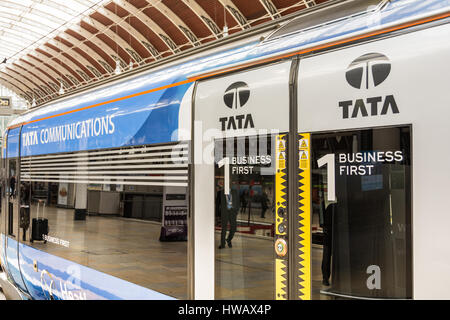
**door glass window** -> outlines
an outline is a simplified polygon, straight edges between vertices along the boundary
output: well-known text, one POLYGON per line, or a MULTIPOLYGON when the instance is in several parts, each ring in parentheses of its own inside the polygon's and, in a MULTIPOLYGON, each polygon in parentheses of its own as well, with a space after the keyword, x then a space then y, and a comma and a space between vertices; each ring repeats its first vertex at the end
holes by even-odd
POLYGON ((389 128, 317 134, 312 134, 312 219, 313 299, 324 299, 334 297, 405 298, 412 298, 411 247, 411 157, 410 143, 411 139, 409 127, 389 128))
POLYGON ((273 158, 275 136, 265 135, 215 140, 215 245, 216 249, 215 260, 215 299, 274 299, 275 292, 274 273, 274 258, 275 188, 275 171, 273 158), (229 188, 229 195, 226 194, 227 184, 229 188))

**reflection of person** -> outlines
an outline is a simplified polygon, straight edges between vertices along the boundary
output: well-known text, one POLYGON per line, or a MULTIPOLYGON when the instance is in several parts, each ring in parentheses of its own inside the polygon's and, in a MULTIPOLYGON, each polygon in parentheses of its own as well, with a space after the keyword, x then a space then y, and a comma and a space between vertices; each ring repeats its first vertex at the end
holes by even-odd
POLYGON ((221 211, 221 195, 223 191, 221 187, 219 185, 217 188, 216 186, 215 204, 215 214, 218 219, 221 215, 220 213, 221 211))
POLYGON ((14 196, 15 192, 15 190, 16 180, 14 175, 13 174, 10 178, 10 182, 11 196, 14 196))
POLYGON ((240 204, 239 195, 238 191, 234 188, 231 188, 229 195, 226 195, 222 189, 221 194, 221 224, 222 228, 221 233, 221 241, 219 249, 225 248, 225 239, 230 249, 232 246, 231 242, 236 231, 237 225, 236 219, 240 204), (226 233, 229 222, 230 226, 230 231, 226 240, 226 233))
POLYGON ((28 182, 24 182, 20 184, 20 201, 21 205, 29 205, 30 193, 30 185, 28 182))
POLYGON ((268 197, 266 192, 264 191, 263 190, 261 197, 261 218, 265 218, 265 213, 268 208, 268 197))
POLYGON ((20 184, 20 190, 20 226, 23 230, 22 235, 22 240, 26 242, 26 233, 29 227, 30 223, 30 210, 29 206, 30 192, 30 187, 29 183, 25 182, 20 184))
POLYGON ((248 195, 248 190, 244 190, 241 196, 241 209, 240 211, 241 213, 245 213, 246 207, 247 209, 248 195))
POLYGON ((335 213, 337 204, 336 203, 332 203, 327 206, 324 212, 323 223, 323 253, 321 269, 322 269, 323 281, 322 280, 323 285, 330 286, 329 280, 331 273, 331 267, 332 245, 332 220, 335 213))

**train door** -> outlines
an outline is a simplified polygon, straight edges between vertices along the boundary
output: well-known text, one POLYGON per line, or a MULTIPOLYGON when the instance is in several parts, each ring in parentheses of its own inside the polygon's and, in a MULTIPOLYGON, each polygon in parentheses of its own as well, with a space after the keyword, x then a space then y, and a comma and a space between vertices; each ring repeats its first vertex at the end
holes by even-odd
POLYGON ((299 145, 300 162, 299 173, 309 177, 310 191, 303 190, 309 196, 311 205, 307 213, 309 221, 311 274, 310 289, 312 299, 406 299, 435 296, 439 292, 445 295, 447 285, 441 283, 448 269, 448 260, 441 259, 444 247, 434 250, 436 244, 449 242, 442 236, 439 241, 434 237, 447 232, 437 222, 447 212, 445 175, 437 163, 449 158, 448 148, 439 146, 449 132, 445 119, 448 113, 443 76, 449 68, 448 59, 449 45, 439 40, 449 36, 448 24, 320 54, 311 55, 300 60, 298 78, 298 132, 305 140, 305 145, 299 145))
POLYGON ((20 136, 21 128, 17 128, 8 130, 7 140, 7 144, 5 161, 6 169, 6 186, 3 200, 5 212, 5 227, 6 231, 5 238, 5 258, 9 275, 23 292, 27 291, 22 278, 20 267, 18 254, 19 242, 19 226, 20 216, 19 212, 20 200, 20 190, 19 186, 20 178, 20 136))
POLYGON ((195 90, 193 113, 193 162, 191 176, 194 188, 192 197, 194 234, 193 248, 194 256, 194 298, 199 299, 287 299, 288 263, 288 211, 290 204, 288 200, 288 181, 289 81, 293 61, 284 61, 254 69, 199 82, 195 90))

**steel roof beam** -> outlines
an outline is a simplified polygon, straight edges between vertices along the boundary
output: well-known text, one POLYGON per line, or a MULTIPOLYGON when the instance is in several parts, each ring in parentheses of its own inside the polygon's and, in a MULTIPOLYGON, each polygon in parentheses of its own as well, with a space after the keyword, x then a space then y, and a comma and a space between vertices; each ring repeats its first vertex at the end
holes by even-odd
POLYGON ((186 5, 187 6, 198 16, 205 26, 209 29, 213 36, 217 39, 221 37, 222 32, 215 22, 202 7, 194 0, 182 0, 186 5))
POLYGON ((34 90, 21 82, 8 74, 2 71, 0 71, 0 75, 2 75, 5 80, 9 82, 13 85, 19 88, 24 92, 26 92, 30 97, 34 97, 37 96, 37 98, 40 98, 40 95, 35 93, 34 90))
POLYGON ((72 26, 71 30, 79 34, 94 44, 103 51, 115 61, 119 61, 121 66, 124 67, 127 65, 123 59, 118 55, 117 51, 115 51, 105 42, 100 38, 96 35, 101 34, 101 32, 94 33, 91 33, 80 25, 76 25, 72 26))
POLYGON ((193 46, 197 46, 201 44, 197 37, 187 25, 171 10, 160 0, 147 0, 148 3, 159 11, 166 16, 166 18, 170 20, 177 28, 187 39, 193 46))
MULTIPOLYGON (((48 43, 58 48, 61 48, 63 52, 71 56, 77 61, 90 71, 94 76, 95 77, 101 77, 102 75, 100 71, 93 65, 83 56, 74 50, 73 47, 70 47, 66 45, 61 41, 59 41, 55 39, 51 39, 48 43)), ((88 77, 85 81, 89 81, 92 77, 88 77)))
MULTIPOLYGON (((60 73, 58 73, 48 66, 47 67, 46 63, 41 61, 37 58, 30 54, 21 57, 20 59, 29 64, 30 64, 30 67, 33 66, 37 69, 37 68, 41 69, 48 74, 54 79, 58 82, 55 84, 53 80, 49 85, 56 90, 59 88, 61 81, 65 82, 65 81, 60 73), (38 63, 39 67, 35 67, 38 63), (56 89, 55 87, 56 84, 56 89)), ((67 84, 66 87, 67 87, 71 86, 67 84)))
MULTIPOLYGON (((80 77, 86 81, 89 81, 91 78, 82 70, 74 63, 71 60, 64 57, 64 62, 70 66, 72 68, 78 73, 80 77)), ((58 55, 62 56, 60 53, 54 50, 48 46, 40 47, 40 49, 47 51, 50 54, 54 56, 58 56, 58 55)), ((76 59, 81 61, 86 60, 82 57, 78 55, 78 53, 74 53, 76 59)), ((54 46, 66 46, 62 43, 58 44, 57 42, 54 46)), ((56 42, 54 41, 56 40, 52 39, 48 42, 56 42)))
POLYGON ((249 25, 247 20, 243 14, 241 12, 234 4, 231 0, 219 0, 220 2, 226 9, 231 15, 238 24, 239 25, 241 29, 246 29, 250 28, 250 25, 249 25))
POLYGON ((259 0, 262 5, 265 9, 267 13, 268 13, 271 19, 274 20, 281 17, 281 15, 276 7, 271 0, 259 0))
POLYGON ((44 48, 38 48, 44 51, 45 48, 47 53, 51 54, 51 58, 35 50, 33 53, 35 55, 41 60, 46 61, 51 61, 51 63, 46 62, 53 67, 66 76, 74 85, 78 85, 81 81, 74 77, 75 72, 81 73, 77 75, 86 81, 90 78, 71 60, 66 57, 61 53, 55 50, 48 46, 44 48), (82 72, 85 76, 80 76, 82 72), (60 62, 57 62, 56 59, 60 60, 60 62), (63 71, 66 70, 66 72, 63 71))
POLYGON ((143 43, 148 43, 148 41, 142 33, 136 29, 129 23, 125 19, 120 17, 110 10, 103 7, 96 12, 98 12, 114 22, 117 26, 118 25, 127 31, 129 35, 137 41, 142 44, 142 45, 151 56, 156 60, 160 58, 160 53, 151 45, 149 46, 143 43))
POLYGON ((145 14, 139 9, 127 2, 122 0, 112 0, 126 10, 131 13, 143 23, 159 37, 166 45, 172 53, 176 53, 180 51, 179 47, 169 35, 157 24, 149 17, 145 14))
POLYGON ((41 63, 43 62, 50 66, 52 69, 56 69, 56 75, 55 79, 61 83, 62 82, 64 87, 69 88, 73 85, 79 84, 78 78, 74 80, 72 75, 74 71, 72 71, 66 67, 63 67, 62 64, 58 63, 54 61, 54 57, 49 57, 37 51, 33 51, 35 52, 28 54, 29 57, 33 58, 41 63), (71 83, 68 82, 64 77, 68 79, 71 83))
MULTIPOLYGON (((33 81, 29 80, 29 77, 24 76, 16 71, 13 77, 9 71, 7 74, 11 77, 23 84, 25 85, 38 95, 41 99, 48 95, 47 94, 40 86, 33 82, 37 79, 33 79, 33 81)), ((4 73, 5 75, 7 70, 6 70, 2 72, 4 73)), ((13 71, 15 71, 7 67, 8 68, 5 68, 13 71)))
MULTIPOLYGON (((66 32, 63 33, 59 34, 58 36, 71 43, 95 60, 109 73, 112 73, 114 70, 112 66, 99 54, 84 42, 89 41, 93 42, 90 40, 80 40, 66 32)), ((103 51, 105 55, 109 56, 109 54, 102 50, 103 51)), ((78 33, 72 30, 73 32, 78 34, 78 33)))
MULTIPOLYGON (((19 59, 14 61, 14 64, 18 66, 25 72, 29 74, 34 78, 38 78, 39 79, 44 83, 45 83, 45 87, 49 88, 50 90, 49 94, 51 94, 58 90, 49 83, 54 83, 56 86, 56 84, 53 79, 52 79, 42 72, 39 72, 39 76, 35 75, 34 73, 30 71, 31 69, 29 65, 24 61, 23 61, 19 59)), ((36 71, 40 71, 38 70, 35 68, 36 71)))
POLYGON ((27 100, 31 99, 30 98, 28 95, 28 93, 22 89, 23 88, 18 87, 11 82, 5 79, 0 76, 0 83, 4 86, 10 90, 23 97, 27 100), (22 93, 18 93, 18 91, 20 92, 22 93))
MULTIPOLYGON (((29 67, 23 65, 23 62, 19 60, 16 60, 12 63, 7 65, 5 68, 12 71, 7 73, 12 77, 13 74, 18 79, 15 79, 23 83, 27 83, 31 88, 35 88, 45 93, 45 95, 52 93, 51 87, 54 89, 52 85, 41 79, 41 77, 35 75, 31 72, 29 67), (29 81, 31 75, 33 82, 29 81), (30 85, 31 82, 34 85, 30 85)), ((41 75, 47 77, 42 72, 41 75)), ((49 80, 53 83, 53 80, 49 80)))
POLYGON ((102 23, 93 18, 89 16, 90 17, 85 17, 81 20, 89 24, 111 39, 117 46, 122 48, 127 54, 131 58, 137 63, 140 63, 143 59, 130 45, 115 32, 110 29, 115 25, 108 26, 102 24, 102 23))

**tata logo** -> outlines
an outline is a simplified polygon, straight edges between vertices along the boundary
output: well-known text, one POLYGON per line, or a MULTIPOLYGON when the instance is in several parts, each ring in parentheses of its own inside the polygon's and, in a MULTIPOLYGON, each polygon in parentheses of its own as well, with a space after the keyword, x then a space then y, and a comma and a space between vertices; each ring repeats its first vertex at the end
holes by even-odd
POLYGON ((226 90, 224 95, 224 99, 225 105, 231 109, 237 109, 245 105, 249 99, 250 95, 250 91, 248 85, 244 82, 235 82, 229 86, 226 90))
MULTIPOLYGON (((386 81, 391 72, 391 64, 387 56, 379 53, 369 53, 361 56, 352 61, 348 67, 345 76, 347 83, 352 87, 360 90, 361 94, 367 95, 368 91, 380 85, 386 81)), ((360 99, 343 101, 339 102, 339 107, 342 108, 342 116, 344 119, 370 116, 387 115, 390 109, 393 114, 398 114, 399 110, 397 104, 393 95, 369 97, 361 98, 360 99)))
MULTIPOLYGON (((244 82, 240 81, 232 84, 226 89, 223 98, 226 107, 230 108, 232 110, 240 110, 248 101, 250 97, 250 91, 249 86, 244 82)), ((240 114, 238 115, 233 115, 229 117, 222 117, 218 119, 221 124, 221 131, 254 128, 254 124, 253 119, 251 114, 240 114)))
POLYGON ((377 53, 370 53, 359 57, 352 62, 347 69, 346 76, 347 82, 353 87, 359 89, 363 87, 367 89, 378 86, 386 80, 390 73, 391 69, 391 65, 388 58, 385 55, 377 53))

